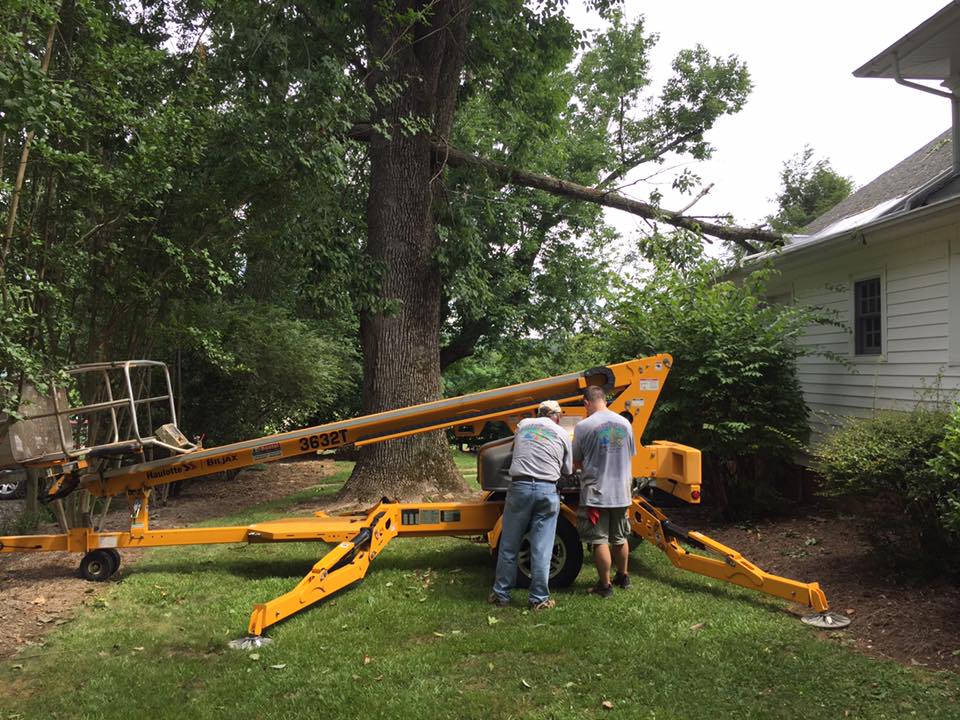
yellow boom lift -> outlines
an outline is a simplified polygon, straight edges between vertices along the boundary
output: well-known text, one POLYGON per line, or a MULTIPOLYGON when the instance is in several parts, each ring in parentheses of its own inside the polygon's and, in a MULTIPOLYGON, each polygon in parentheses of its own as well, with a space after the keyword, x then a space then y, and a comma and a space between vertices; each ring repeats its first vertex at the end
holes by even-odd
MULTIPOLYGON (((495 552, 500 534, 504 496, 509 482, 510 438, 483 445, 478 456, 478 479, 485 494, 478 502, 406 503, 383 500, 367 512, 340 516, 291 517, 242 526, 152 530, 149 523, 149 500, 155 486, 348 446, 359 447, 431 431, 453 429, 458 437, 477 436, 488 422, 503 421, 512 431, 521 419, 534 415, 541 400, 560 401, 568 429, 585 415, 581 394, 588 385, 601 385, 611 397, 609 408, 631 421, 638 451, 633 461, 633 476, 689 503, 700 503, 700 451, 663 440, 644 446, 639 442, 668 374, 673 358, 663 354, 621 363, 207 449, 188 441, 177 428, 170 376, 164 364, 145 360, 77 366, 68 371, 80 381, 101 380, 100 402, 70 407, 65 390, 55 388, 44 397, 28 388, 19 420, 8 425, 6 437, 0 436, 0 467, 17 464, 42 468, 50 481, 48 493, 62 531, 56 534, 0 537, 0 553, 54 551, 83 553, 79 573, 88 580, 103 581, 115 574, 121 560, 118 549, 217 543, 320 542, 336 544, 292 590, 253 608, 246 637, 235 646, 250 647, 267 642, 266 629, 363 578, 372 562, 395 537, 478 536, 495 552), (78 526, 69 527, 61 499, 79 488, 106 500, 97 520, 90 511, 78 526), (128 532, 101 532, 111 497, 123 495, 131 512, 128 532), (164 391, 156 395, 136 390, 136 373, 162 372, 164 391), (90 416, 106 417, 107 442, 85 446, 81 438, 104 435, 102 422, 95 433, 90 416), (172 421, 154 430, 151 422, 157 405, 172 421), (122 439, 121 426, 131 429, 122 439), (149 460, 157 452, 168 456, 149 460)), ((804 619, 820 627, 841 627, 849 621, 831 612, 818 582, 802 582, 766 573, 732 549, 700 533, 680 528, 637 492, 628 513, 634 535, 655 545, 679 568, 789 600, 817 611, 804 619), (706 553, 690 552, 684 545, 706 553)), ((570 586, 582 568, 583 548, 576 531, 577 485, 561 482, 562 503, 550 571, 552 587, 570 586)), ((521 547, 518 583, 529 582, 529 553, 521 547)))

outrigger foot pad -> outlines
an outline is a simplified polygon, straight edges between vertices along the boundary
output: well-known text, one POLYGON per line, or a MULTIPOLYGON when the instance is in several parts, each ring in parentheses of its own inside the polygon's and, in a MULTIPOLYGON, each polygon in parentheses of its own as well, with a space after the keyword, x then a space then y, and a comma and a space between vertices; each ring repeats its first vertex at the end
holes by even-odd
POLYGON ((231 649, 242 650, 248 650, 257 649, 271 643, 272 639, 268 637, 252 635, 239 639, 230 641, 228 644, 231 649))
POLYGON ((832 611, 806 615, 801 618, 802 622, 818 628, 829 629, 839 629, 847 627, 851 622, 849 618, 832 611))

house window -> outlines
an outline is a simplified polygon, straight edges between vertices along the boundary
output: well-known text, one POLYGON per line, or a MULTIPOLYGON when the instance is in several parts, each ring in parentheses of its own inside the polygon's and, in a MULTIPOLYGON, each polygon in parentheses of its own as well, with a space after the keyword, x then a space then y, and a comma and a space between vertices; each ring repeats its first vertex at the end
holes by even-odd
POLYGON ((881 306, 881 286, 880 277, 856 282, 854 286, 855 298, 855 355, 879 355, 882 351, 881 306))

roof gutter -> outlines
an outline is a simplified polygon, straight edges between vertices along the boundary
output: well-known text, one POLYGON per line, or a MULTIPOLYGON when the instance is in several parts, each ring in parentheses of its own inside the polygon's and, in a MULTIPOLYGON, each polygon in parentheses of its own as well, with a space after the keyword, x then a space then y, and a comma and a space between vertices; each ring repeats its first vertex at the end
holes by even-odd
MULTIPOLYGON (((901 73, 899 53, 893 50, 892 55, 893 60, 894 78, 898 84, 949 99, 952 107, 952 140, 953 170, 954 174, 960 174, 960 97, 956 93, 956 88, 951 86, 951 92, 944 91, 904 79, 901 73)), ((954 85, 960 84, 954 80, 954 85)))
POLYGON ((809 250, 818 248, 823 245, 844 239, 851 239, 868 232, 874 232, 892 227, 905 222, 912 222, 934 214, 960 202, 960 196, 943 199, 933 204, 907 212, 900 212, 891 216, 881 217, 857 227, 826 235, 814 241, 797 245, 787 245, 783 247, 744 257, 744 265, 750 265, 762 260, 771 259, 775 260, 785 256, 803 253, 809 250))

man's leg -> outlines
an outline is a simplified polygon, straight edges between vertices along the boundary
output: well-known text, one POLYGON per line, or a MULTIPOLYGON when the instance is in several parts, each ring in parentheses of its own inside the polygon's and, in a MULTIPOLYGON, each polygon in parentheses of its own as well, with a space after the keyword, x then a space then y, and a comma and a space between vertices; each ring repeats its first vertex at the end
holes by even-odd
POLYGON ((629 589, 631 584, 627 569, 628 565, 629 546, 626 542, 621 544, 612 546, 612 551, 613 561, 617 571, 611 583, 624 590, 629 589))
POLYGON ((554 485, 545 483, 536 483, 536 499, 533 509, 529 535, 530 547, 531 581, 528 598, 531 605, 537 605, 549 598, 549 575, 560 504, 559 495, 554 485))
POLYGON ((630 527, 627 518, 627 509, 625 508, 621 511, 613 509, 610 513, 610 541, 613 547, 612 551, 613 561, 617 571, 612 583, 623 589, 628 589, 630 585, 628 571, 630 527))
POLYGON ((611 582, 610 574, 611 564, 611 555, 609 547, 606 543, 593 545, 593 557, 598 575, 598 585, 604 587, 610 586, 611 582))
POLYGON ((501 535, 499 539, 496 577, 492 593, 502 601, 510 601, 510 592, 516 581, 517 555, 521 540, 528 527, 532 509, 533 497, 532 482, 513 482, 509 488, 504 507, 501 535))
POLYGON ((628 543, 623 543, 618 545, 614 545, 612 553, 613 557, 613 561, 617 571, 617 574, 624 575, 628 575, 629 546, 628 543))
POLYGON ((588 592, 596 593, 603 597, 609 597, 612 593, 610 577, 611 559, 609 548, 608 526, 604 509, 581 506, 578 509, 578 530, 581 538, 591 549, 594 564, 598 574, 598 584, 588 592))

